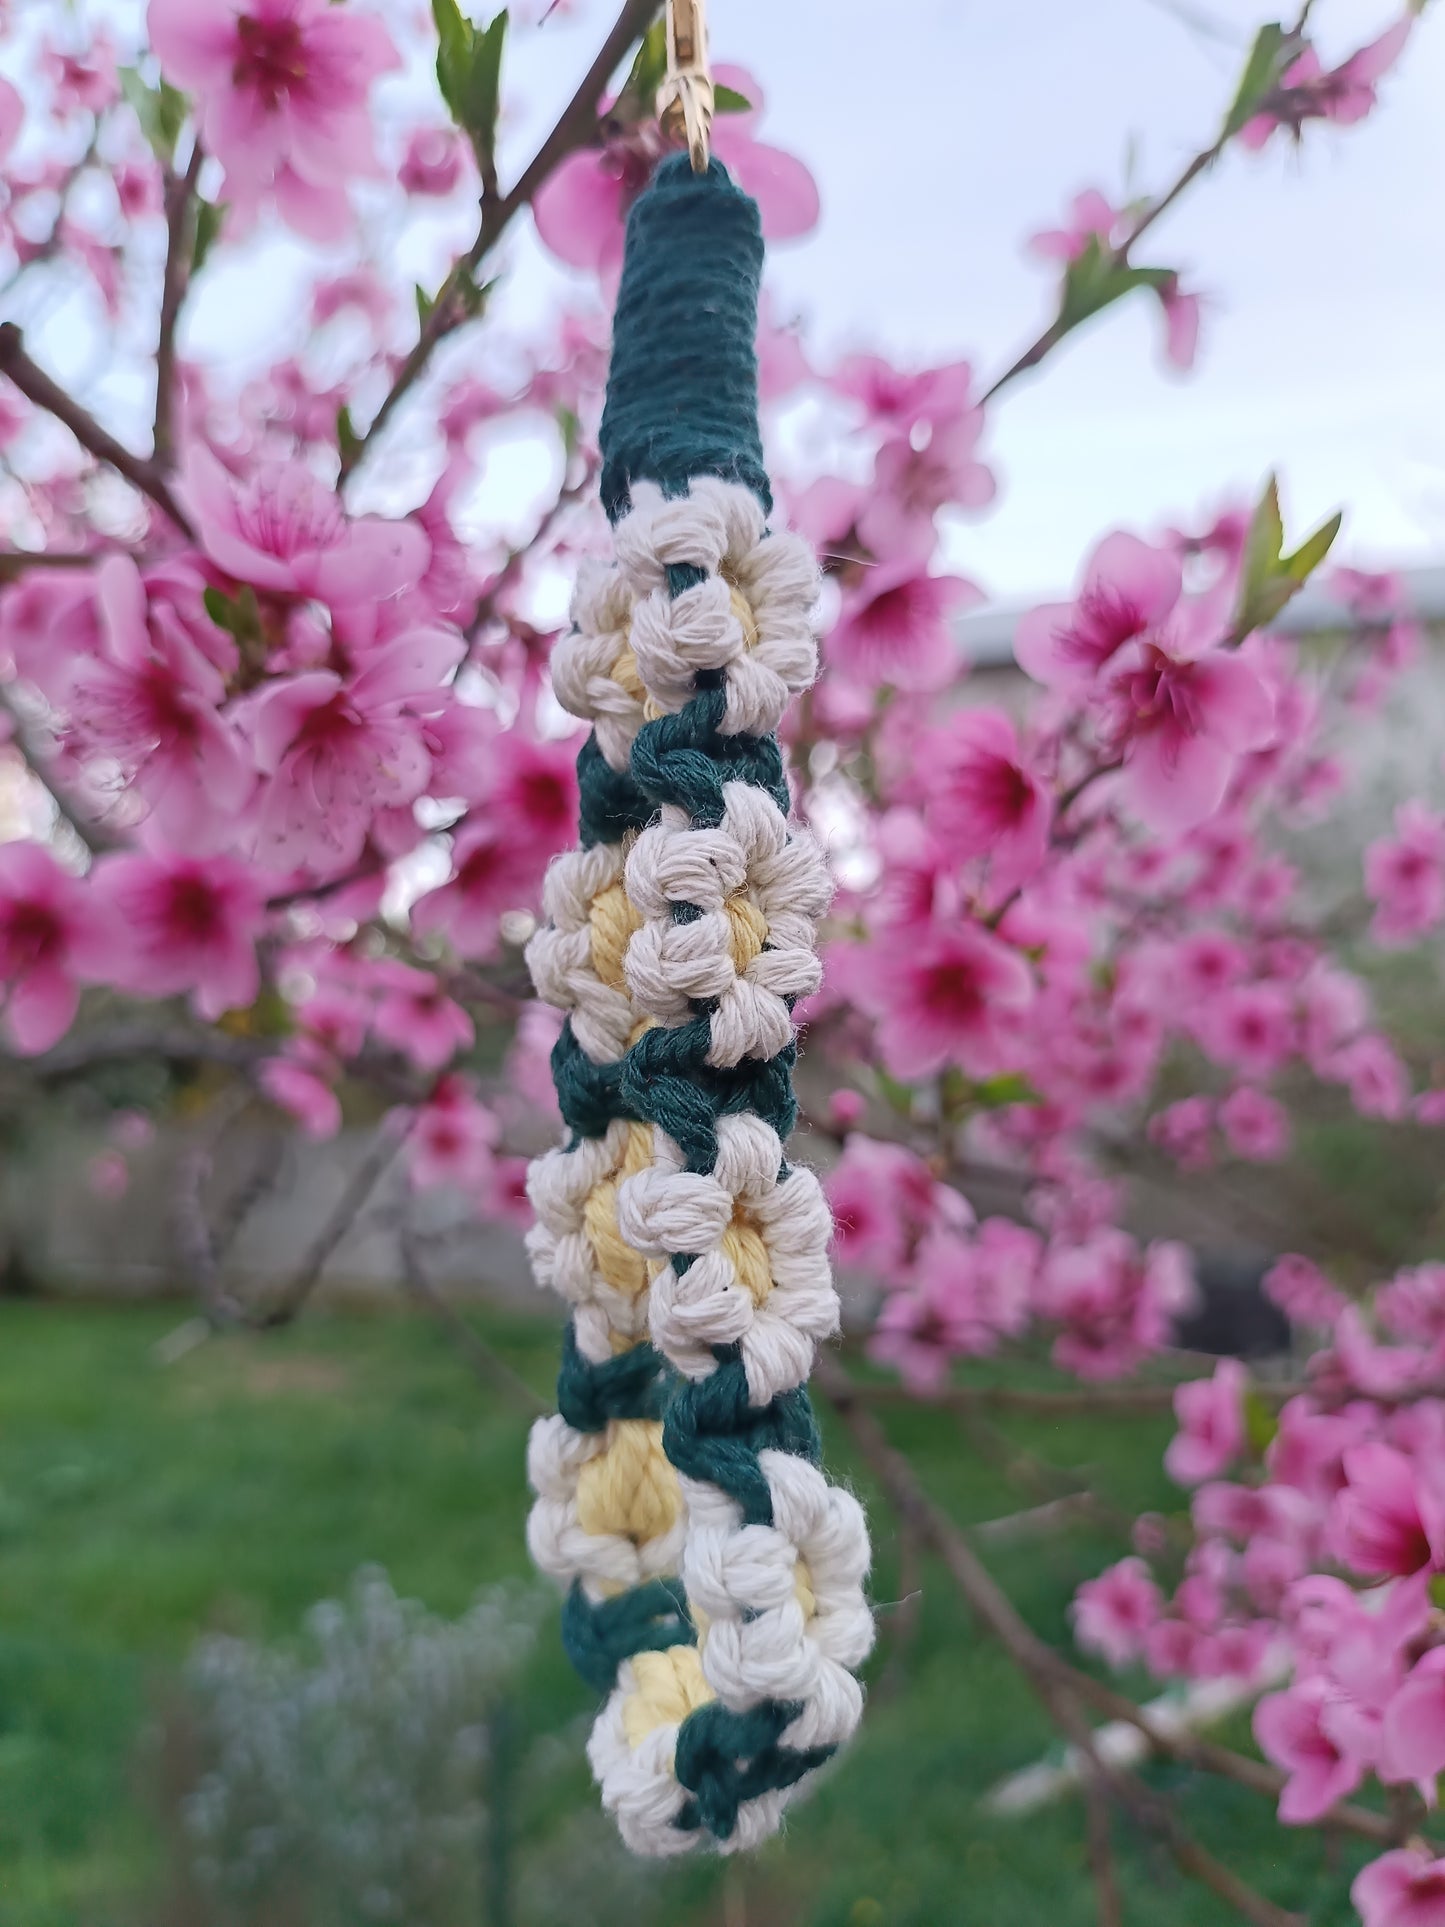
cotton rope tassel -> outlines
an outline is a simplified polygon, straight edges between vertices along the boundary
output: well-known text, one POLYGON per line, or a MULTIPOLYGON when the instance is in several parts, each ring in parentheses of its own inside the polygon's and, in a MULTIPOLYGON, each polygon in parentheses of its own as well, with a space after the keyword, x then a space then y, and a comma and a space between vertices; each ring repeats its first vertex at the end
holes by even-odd
POLYGON ((563 1635, 577 1669, 606 1697, 588 1748, 603 1800, 632 1849, 652 1855, 752 1847, 777 1829, 790 1797, 857 1727, 863 1698, 855 1673, 872 1645, 866 1523, 854 1497, 825 1480, 806 1384, 816 1344, 839 1323, 828 1253, 832 1224, 817 1178, 784 1155, 795 1119, 793 1002, 820 982, 814 938, 831 893, 821 849, 789 816, 789 794, 775 729, 788 701, 815 677, 816 561, 799 537, 768 530, 771 499, 759 434, 754 343, 762 245, 757 209, 716 162, 699 174, 681 156, 664 162, 630 216, 602 440, 602 497, 614 530, 614 562, 583 572, 552 674, 560 702, 594 726, 580 757, 581 847, 554 862, 529 960, 539 994, 567 1013, 552 1063, 568 1142, 532 1165, 534 1271, 572 1304, 555 1415, 531 1435, 529 1541, 538 1564, 567 1588, 563 1635))

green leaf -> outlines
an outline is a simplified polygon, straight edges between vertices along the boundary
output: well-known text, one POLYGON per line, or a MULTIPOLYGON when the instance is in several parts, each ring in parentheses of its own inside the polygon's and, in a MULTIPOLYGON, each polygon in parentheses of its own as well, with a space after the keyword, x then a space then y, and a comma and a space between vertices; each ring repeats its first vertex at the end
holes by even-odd
POLYGON ((435 300, 417 283, 414 291, 419 324, 425 328, 435 307, 435 300))
POLYGON ((1020 1104, 1037 1104, 1042 1101, 1039 1094, 1022 1073, 1003 1073, 976 1084, 971 1092, 974 1104, 987 1109, 997 1109, 1020 1104))
POLYGON ((667 68, 666 22, 658 19, 643 37, 621 94, 649 114, 657 92, 666 76, 667 68))
POLYGON ((1273 1441, 1279 1429, 1278 1416, 1252 1386, 1246 1386, 1242 1402, 1246 1436, 1251 1449, 1257 1456, 1262 1456, 1273 1441))
POLYGON ((474 318, 484 312, 491 293, 499 283, 496 278, 480 283, 473 282, 469 277, 463 277, 458 284, 457 298, 467 318, 474 318))
POLYGON ((141 75, 137 68, 130 66, 119 69, 119 78, 123 97, 135 113, 147 141, 162 163, 169 165, 173 158, 177 141, 189 110, 188 97, 164 81, 154 88, 141 75))
POLYGON ((350 467, 361 445, 361 439, 356 432, 348 404, 343 404, 338 411, 336 422, 337 445, 343 464, 350 467))
POLYGON ((1437 1573, 1431 1577, 1428 1583, 1428 1593, 1431 1603, 1438 1608, 1445 1608, 1445 1573, 1437 1573))
POLYGON ((221 230, 227 210, 226 204, 198 201, 196 206, 194 238, 192 250, 191 276, 199 274, 221 230))
POLYGON ((1239 602, 1231 635, 1236 642, 1275 619, 1327 555, 1341 527, 1342 517, 1338 513, 1307 538, 1292 555, 1283 554, 1284 534, 1277 479, 1271 474, 1252 517, 1241 561, 1239 602))
POLYGON ((1139 287, 1159 289, 1175 280, 1174 271, 1161 268, 1135 267, 1118 259, 1096 235, 1091 236, 1083 251, 1066 267, 1057 324, 1064 332, 1071 329, 1139 287))
POLYGON ((1342 512, 1336 512, 1292 554, 1282 558, 1283 566, 1292 578, 1302 584, 1327 556, 1342 526, 1342 512))
POLYGON ((565 456, 569 463, 577 448, 581 430, 581 423, 576 413, 563 403, 556 409, 556 418, 563 442, 565 456))
POLYGON ((751 111, 753 103, 735 89, 720 84, 715 86, 714 93, 715 111, 719 113, 735 113, 751 111))
POLYGON ((474 31, 471 22, 462 14, 455 0, 432 0, 433 17, 438 33, 436 68, 440 91, 455 120, 460 124, 467 82, 470 70, 474 31))
POLYGON ((888 1104, 897 1112, 906 1116, 911 1113, 914 1093, 912 1087, 892 1077, 880 1069, 876 1074, 879 1089, 888 1104))
POLYGON ((208 584, 203 591, 203 601, 207 614, 216 626, 243 644, 258 639, 261 633, 260 612, 255 592, 249 585, 242 587, 235 598, 228 597, 220 590, 208 584))
POLYGON ((500 106, 500 75, 509 17, 505 8, 474 40, 472 64, 466 98, 466 111, 463 124, 483 165, 490 166, 494 154, 496 130, 500 106))
POLYGON ((1254 117, 1268 97, 1279 85, 1284 73, 1302 49, 1302 38, 1295 34, 1287 34, 1278 21, 1261 26, 1252 45, 1234 100, 1225 119, 1221 132, 1221 141, 1231 139, 1254 117))
POLYGON ((436 68, 439 88, 457 126, 466 133, 482 166, 488 170, 492 163, 500 99, 500 72, 508 25, 508 14, 505 9, 481 30, 461 12, 456 0, 431 0, 438 37, 436 68))

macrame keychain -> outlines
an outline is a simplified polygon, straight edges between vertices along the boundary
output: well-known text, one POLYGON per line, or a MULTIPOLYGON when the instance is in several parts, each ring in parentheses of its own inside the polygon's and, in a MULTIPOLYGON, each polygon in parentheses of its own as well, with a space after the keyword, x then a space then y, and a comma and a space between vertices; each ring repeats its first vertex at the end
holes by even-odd
POLYGON ((863 1698, 855 1673, 872 1645, 866 1524, 856 1500, 824 1478, 806 1385, 816 1343, 837 1329, 828 1210, 816 1177, 785 1158, 794 1120, 792 1003, 819 986, 815 935, 832 893, 820 847, 789 819, 789 794, 775 729, 788 701, 816 676, 817 563, 801 538, 772 530, 758 419, 755 331, 763 248, 757 207, 707 153, 712 104, 700 0, 673 0, 663 122, 689 149, 664 161, 630 213, 601 440, 603 503, 613 527, 614 561, 583 570, 552 674, 559 701, 594 726, 580 757, 581 848, 553 862, 529 962, 539 995, 567 1013, 552 1065, 569 1140, 531 1167, 534 1271, 571 1304, 555 1415, 534 1427, 529 1454, 532 1556, 566 1588, 563 1635, 577 1669, 605 1698, 588 1747, 594 1774, 628 1845, 647 1855, 750 1848, 776 1830, 790 1797, 857 1727, 863 1698))

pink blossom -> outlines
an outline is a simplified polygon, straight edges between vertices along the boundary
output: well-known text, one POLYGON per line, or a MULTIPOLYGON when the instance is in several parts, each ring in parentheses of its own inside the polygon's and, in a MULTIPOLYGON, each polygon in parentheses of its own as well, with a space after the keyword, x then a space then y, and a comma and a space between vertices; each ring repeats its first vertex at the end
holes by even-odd
MULTIPOLYGON (((238 580, 272 593, 315 598, 338 611, 378 602, 414 586, 427 566, 430 544, 417 522, 369 516, 349 520, 335 492, 302 463, 260 465, 238 484, 208 450, 196 444, 184 464, 187 492, 203 547, 214 562, 238 580)), ((345 9, 331 6, 325 10, 338 15, 345 9)))
POLYGON ((1365 888, 1377 907, 1371 934, 1383 944, 1407 944, 1429 931, 1445 917, 1445 817, 1429 810, 1416 798, 1400 805, 1395 814, 1395 835, 1372 842, 1365 854, 1365 888))
POLYGON ((1256 1739, 1266 1756, 1290 1776, 1280 1796, 1278 1815, 1285 1825, 1312 1825, 1362 1783, 1366 1762, 1338 1744, 1328 1731, 1328 1713, 1333 1695, 1328 1681, 1317 1676, 1298 1681, 1286 1690, 1264 1696, 1256 1708, 1253 1722, 1256 1739))
POLYGON ((1147 1129, 1150 1141, 1156 1144, 1184 1171, 1194 1172, 1208 1169, 1214 1161, 1213 1136, 1214 1106, 1211 1100, 1201 1095, 1178 1100, 1150 1118, 1147 1129))
POLYGON ((1374 1310, 1383 1327, 1398 1338, 1428 1346, 1437 1345, 1445 1336, 1445 1263, 1427 1263, 1399 1272, 1389 1284, 1375 1295, 1374 1310))
MULTIPOLYGON (((656 154, 642 130, 630 130, 601 149, 572 154, 555 169, 534 198, 533 208, 538 234, 546 246, 565 263, 611 278, 621 266, 624 216, 650 177, 656 154)), ((762 91, 749 71, 720 63, 714 78, 751 102, 751 112, 719 114, 713 126, 713 151, 740 187, 758 202, 764 237, 771 242, 796 238, 810 232, 819 218, 818 190, 808 169, 792 155, 758 141, 753 134, 763 103, 762 91)))
POLYGON ((90 1158, 86 1168, 86 1182, 93 1195, 105 1201, 114 1202, 125 1195, 130 1185, 130 1167, 122 1153, 114 1149, 107 1149, 90 1158))
POLYGON ((536 868, 531 850, 519 844, 504 822, 490 818, 466 823, 454 836, 452 854, 454 874, 448 883, 418 899, 411 911, 412 925, 420 935, 444 935, 459 955, 472 960, 496 954, 500 920, 505 911, 524 907, 536 889, 536 868))
POLYGON ((266 917, 262 889, 250 869, 231 856, 214 855, 201 859, 167 853, 162 855, 126 854, 104 858, 94 874, 97 897, 113 909, 118 938, 110 977, 120 987, 147 998, 189 993, 199 1014, 213 1022, 230 1009, 250 1007, 259 992, 259 971, 255 947, 266 917))
POLYGON ((1053 1245, 1046 1254, 1038 1277, 1036 1310, 1063 1328, 1053 1347, 1053 1359, 1062 1368, 1092 1381, 1125 1376, 1166 1342, 1174 1319, 1190 1309, 1195 1299, 1192 1271, 1186 1252, 1174 1243, 1155 1243, 1142 1253, 1132 1238, 1120 1231, 1104 1230, 1077 1244, 1053 1245))
POLYGON ((1088 685, 1124 645, 1156 629, 1175 608, 1182 589, 1182 568, 1176 552, 1154 547, 1121 530, 1103 538, 1085 565, 1082 584, 1074 602, 1038 606, 1019 619, 1014 638, 1015 654, 1028 675, 1052 688, 1073 689, 1088 685))
POLYGON ((1427 1566, 1437 1570, 1445 1560, 1445 1505, 1433 1482, 1426 1480, 1403 1454, 1380 1442, 1367 1442, 1347 1449, 1342 1457, 1346 1483, 1334 1506, 1334 1532, 1341 1559, 1355 1570, 1368 1576, 1408 1576, 1427 1566))
POLYGON ((1363 47, 1333 70, 1325 71, 1313 47, 1309 47, 1288 67, 1267 111, 1250 120, 1238 136, 1243 146, 1256 150, 1262 147, 1277 128, 1285 127, 1298 139, 1307 120, 1320 119, 1339 125, 1352 125, 1365 117, 1376 104, 1378 83, 1392 68, 1402 52, 1414 20, 1409 11, 1386 32, 1363 47))
POLYGON ((291 1057, 274 1057, 262 1065, 258 1081, 274 1104, 289 1114, 309 1139, 321 1141, 334 1137, 341 1129, 342 1117, 340 1103, 334 1091, 319 1073, 291 1057))
POLYGON ((0 1006, 11 1045, 20 1054, 31 1055, 46 1051, 62 1037, 75 1017, 81 984, 107 981, 114 961, 114 928, 108 911, 82 881, 60 868, 48 851, 28 841, 0 845, 0 1006))
POLYGON ((1238 986, 1223 993, 1199 1018, 1200 1040, 1208 1054, 1215 1060, 1250 1076, 1269 1077, 1281 1068, 1293 1050, 1295 1039, 1294 1002, 1286 987, 1266 982, 1238 986))
POLYGON ((458 1052, 469 1049, 476 1035, 471 1017, 446 995, 443 985, 435 975, 389 960, 379 974, 385 987, 373 1013, 372 1029, 376 1037, 403 1053, 419 1069, 434 1071, 444 1068, 458 1052))
POLYGON ((0 75, 0 167, 6 162, 18 138, 24 122, 25 114, 23 98, 9 80, 0 75))
POLYGON ((834 1249, 840 1263, 876 1271, 887 1280, 912 1258, 922 1236, 938 1220, 962 1228, 972 1217, 962 1196, 940 1183, 926 1162, 904 1146, 881 1142, 855 1132, 848 1140, 841 1158, 829 1175, 825 1187, 834 1218, 834 1249))
POLYGON ((909 557, 925 568, 936 542, 935 514, 948 504, 975 511, 989 505, 997 486, 992 471, 976 457, 976 446, 984 427, 983 409, 975 406, 929 428, 926 441, 918 442, 919 429, 885 440, 876 457, 872 486, 866 495, 857 522, 858 535, 875 556, 889 562, 909 557))
POLYGON ((1326 1074, 1347 1085, 1353 1105, 1362 1116, 1397 1121, 1405 1117, 1410 1106, 1411 1092, 1409 1073, 1397 1052, 1385 1037, 1374 1033, 1356 1039, 1334 1055, 1328 1064, 1326 1074))
POLYGON ((1437 1648, 1425 1654, 1384 1708, 1378 1774, 1387 1783, 1415 1782, 1428 1803, 1434 1805, 1436 1780, 1445 1767, 1445 1649, 1437 1648))
POLYGON ((961 655, 949 620, 956 612, 981 598, 974 586, 958 577, 927 575, 915 561, 906 559, 865 570, 859 583, 845 595, 839 619, 824 643, 828 659, 839 673, 869 690, 891 687, 907 691, 938 689, 958 672, 961 655))
POLYGON ((409 133, 404 154, 398 172, 398 182, 406 193, 419 196, 444 197, 452 192, 461 181, 465 164, 466 145, 453 126, 416 127, 409 133))
POLYGON ((988 855, 991 883, 1002 894, 1036 874, 1047 852, 1053 808, 1043 782, 1020 745, 1013 721, 1000 709, 982 708, 960 711, 934 736, 926 774, 929 822, 956 858, 968 859, 988 855))
POLYGON ((1411 1847, 1389 1852, 1367 1865, 1357 1876, 1351 1888, 1351 1899, 1365 1927, 1445 1927, 1445 1858, 1432 1859, 1424 1852, 1411 1847))
POLYGON ((884 1062, 894 1075, 907 1079, 931 1075, 953 1062, 971 1076, 986 1077, 1003 1068, 1008 1052, 1006 1025, 1026 1009, 1033 997, 1032 975, 1022 956, 975 925, 929 926, 908 942, 877 942, 868 947, 857 960, 854 988, 858 1003, 877 1020, 877 1043, 884 1062))
POLYGON ((441 707, 444 677, 460 658, 464 644, 456 633, 432 629, 404 634, 374 653, 367 667, 348 684, 332 670, 319 670, 268 685, 257 698, 250 719, 257 767, 267 780, 256 810, 257 859, 273 869, 309 868, 334 873, 357 862, 375 812, 410 804, 426 788, 431 764, 414 710, 441 707))
POLYGON ((1263 1291, 1293 1323, 1326 1327, 1331 1326, 1343 1310, 1347 1301, 1312 1261, 1296 1254, 1286 1254, 1276 1261, 1263 1280, 1263 1291))
POLYGON ((1038 258, 1067 264, 1079 258, 1095 239, 1104 247, 1110 247, 1123 222, 1123 210, 1116 210, 1100 191, 1090 188, 1078 193, 1070 203, 1067 222, 1062 228, 1037 232, 1028 239, 1029 250, 1038 258))
POLYGON ((147 587, 131 559, 114 554, 101 564, 96 577, 102 632, 101 651, 78 664, 68 700, 75 727, 90 748, 117 761, 149 805, 154 831, 174 848, 202 853, 235 836, 237 821, 255 785, 254 769, 236 732, 219 712, 225 698, 225 682, 176 612, 175 606, 159 597, 148 599, 147 587))
POLYGON ((375 79, 402 64, 390 36, 379 17, 326 0, 150 0, 147 17, 151 43, 168 81, 194 96, 202 141, 226 169, 225 197, 248 219, 269 194, 285 223, 313 241, 342 239, 352 225, 347 183, 380 172, 373 145, 368 96, 375 79))
POLYGON ((1197 294, 1182 291, 1176 277, 1160 285, 1158 295, 1165 322, 1165 355, 1170 365, 1185 373, 1192 367, 1197 353, 1202 301, 1197 294))
POLYGON ((907 438, 922 423, 934 424, 949 421, 967 410, 972 380, 971 364, 961 361, 914 373, 902 371, 890 361, 874 354, 855 354, 844 358, 830 379, 830 386, 839 394, 861 404, 869 420, 907 438))
POLYGON ((1078 1587, 1070 1612, 1076 1640, 1083 1649, 1100 1654, 1117 1671, 1141 1657, 1146 1636, 1163 1614, 1163 1598, 1143 1559, 1129 1556, 1078 1587))
POLYGON ((1274 702, 1260 674, 1244 657, 1207 645, 1208 614, 1196 604, 1165 634, 1139 640, 1120 650, 1110 661, 1104 691, 1108 733, 1123 757, 1126 787, 1136 810, 1148 824, 1167 832, 1191 828, 1219 810, 1240 757, 1269 743, 1273 730, 1274 702))
POLYGON ((1239 1086, 1219 1105, 1218 1116, 1220 1125, 1231 1149, 1240 1157, 1258 1162, 1278 1161, 1287 1155, 1292 1140, 1289 1115, 1279 1102, 1268 1094, 1250 1086, 1239 1086))
POLYGON ((1218 1476, 1243 1451, 1245 1444, 1244 1396, 1248 1385, 1248 1373, 1236 1359, 1222 1359, 1217 1366, 1213 1378, 1181 1385, 1175 1390, 1173 1403, 1179 1429, 1165 1453, 1165 1468, 1176 1483, 1190 1486, 1218 1476))
POLYGON ((476 1100, 469 1080, 451 1076, 440 1081, 430 1101, 416 1110, 408 1140, 408 1162, 412 1182, 417 1189, 426 1190, 448 1185, 470 1192, 480 1192, 490 1183, 499 1129, 494 1114, 476 1100))

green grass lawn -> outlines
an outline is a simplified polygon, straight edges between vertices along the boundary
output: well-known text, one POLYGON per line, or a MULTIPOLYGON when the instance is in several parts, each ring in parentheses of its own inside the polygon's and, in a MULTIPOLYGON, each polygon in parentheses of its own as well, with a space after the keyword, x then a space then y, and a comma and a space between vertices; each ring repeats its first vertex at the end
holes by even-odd
MULTIPOLYGON (((382 1564, 399 1591, 454 1616, 485 1583, 525 1575, 523 1451, 528 1416, 517 1401, 479 1383, 442 1328, 420 1318, 311 1316, 292 1333, 210 1341, 168 1366, 154 1352, 177 1312, 0 1304, 0 1923, 12 1927, 171 1927, 157 1735, 186 1651, 208 1629, 285 1639, 316 1600, 343 1592, 359 1566, 382 1564)), ((921 1591, 913 1637, 898 1650, 898 1535, 833 1426, 829 1455, 872 1505, 881 1629, 873 1700, 860 1739, 774 1846, 725 1881, 716 1863, 643 1872, 621 1899, 600 1886, 568 1923, 732 1927, 1090 1927, 1095 1918, 1077 1806, 1071 1801, 1019 1823, 986 1818, 979 1795, 1049 1746, 1049 1729, 1002 1655, 977 1634, 941 1569, 928 1563, 910 1582, 921 1591)), ((1155 1782, 1178 1793, 1198 1834, 1272 1897, 1321 1927, 1352 1921, 1346 1891, 1356 1860, 1280 1831, 1259 1801, 1233 1788, 1160 1769, 1155 1782)), ((1167 1424, 1135 1418, 1014 1424, 1013 1442, 1071 1471, 1086 1467, 1121 1508, 1178 1507, 1158 1467, 1167 1424)), ((523 1850, 564 1860, 593 1803, 579 1754, 587 1702, 548 1627, 527 1681, 526 1719, 542 1732, 577 1722, 577 1763, 522 1815, 523 1850)), ((1030 1502, 939 1413, 889 1408, 888 1423, 933 1492, 965 1523, 1013 1512, 1030 1502)), ((1033 1625, 1058 1638, 1074 1584, 1124 1548, 1105 1528, 1084 1524, 990 1554, 1033 1625)), ((1217 1898, 1181 1883, 1154 1846, 1121 1826, 1117 1832, 1127 1920, 1156 1927, 1212 1927, 1233 1917, 1217 1898)), ((555 1366, 557 1331, 546 1323, 490 1316, 487 1338, 524 1380, 544 1390, 555 1366)), ((516 1927, 552 1927, 521 1898, 516 1927)))

